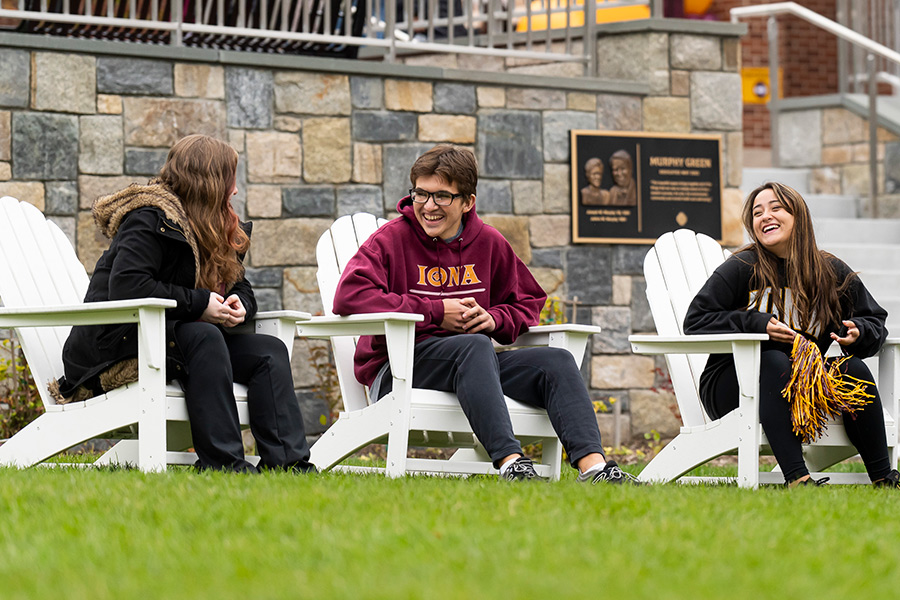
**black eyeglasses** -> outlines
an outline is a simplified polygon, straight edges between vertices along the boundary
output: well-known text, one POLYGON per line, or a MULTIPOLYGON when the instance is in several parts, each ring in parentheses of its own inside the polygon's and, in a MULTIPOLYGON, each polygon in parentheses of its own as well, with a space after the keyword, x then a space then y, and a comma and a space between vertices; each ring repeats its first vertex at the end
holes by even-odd
POLYGON ((417 188, 409 190, 410 196, 415 203, 426 204, 429 198, 433 198, 436 205, 441 206, 449 206, 455 198, 463 197, 463 194, 453 194, 447 191, 430 192, 417 188))

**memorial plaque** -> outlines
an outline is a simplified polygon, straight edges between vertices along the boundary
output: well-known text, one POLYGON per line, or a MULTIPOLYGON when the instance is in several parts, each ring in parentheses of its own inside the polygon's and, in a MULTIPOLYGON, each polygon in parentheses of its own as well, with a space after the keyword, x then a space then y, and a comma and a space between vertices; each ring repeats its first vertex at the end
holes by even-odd
POLYGON ((679 135, 571 130, 571 171, 573 243, 651 243, 664 233, 683 227, 704 233, 720 241, 722 237, 722 178, 720 156, 721 137, 717 135, 679 135))

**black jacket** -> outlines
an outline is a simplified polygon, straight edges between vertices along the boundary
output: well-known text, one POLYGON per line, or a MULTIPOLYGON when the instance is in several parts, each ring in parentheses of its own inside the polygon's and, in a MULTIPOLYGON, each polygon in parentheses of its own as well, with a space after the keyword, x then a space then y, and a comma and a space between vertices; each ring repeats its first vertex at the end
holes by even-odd
MULTIPOLYGON (((771 296, 761 304, 759 310, 750 307, 758 291, 750 289, 751 270, 756 261, 755 252, 747 250, 731 256, 715 270, 690 304, 682 327, 686 334, 725 333, 765 333, 768 321, 774 316, 814 342, 824 355, 833 340, 829 336, 833 332, 843 335, 847 332, 840 321, 812 331, 800 331, 796 315, 778 315, 771 296)), ((853 276, 849 289, 840 299, 842 320, 852 320, 861 333, 855 343, 841 348, 844 352, 862 358, 871 356, 878 352, 888 334, 885 324, 887 313, 874 299, 857 276, 853 276)), ((710 355, 700 381, 701 399, 709 397, 719 376, 728 369, 734 370, 733 356, 729 354, 719 355, 710 355)), ((853 271, 843 262, 832 255, 830 260, 839 284, 853 271)), ((778 349, 790 355, 791 344, 768 341, 763 343, 763 350, 778 349)), ((784 261, 779 268, 780 279, 784 281, 784 261)), ((785 311, 793 312, 790 303, 785 299, 785 311)), ((775 292, 783 296, 790 289, 781 288, 775 292)))
MULTIPOLYGON (((208 304, 210 290, 195 288, 197 255, 185 229, 188 225, 183 215, 169 218, 162 208, 151 205, 131 207, 126 204, 121 220, 115 224, 111 245, 98 260, 85 297, 85 302, 155 297, 177 300, 177 306, 166 311, 167 378, 177 378, 183 373, 184 365, 173 334, 176 323, 198 321, 208 304)), ((74 326, 62 352, 66 376, 60 381, 60 392, 67 397, 81 384, 99 393, 97 376, 115 363, 137 356, 137 325, 133 324, 74 326)), ((243 278, 222 295, 238 294, 246 310, 247 321, 257 312, 257 306, 251 285, 243 278)), ((101 223, 95 206, 95 218, 103 230, 105 223, 101 223)), ((250 224, 242 224, 243 229, 250 235, 250 224)))

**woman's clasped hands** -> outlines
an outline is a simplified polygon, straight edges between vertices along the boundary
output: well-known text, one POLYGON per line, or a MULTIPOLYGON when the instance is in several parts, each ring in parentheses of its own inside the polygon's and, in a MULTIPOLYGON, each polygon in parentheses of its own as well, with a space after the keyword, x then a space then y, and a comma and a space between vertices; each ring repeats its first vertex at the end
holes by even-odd
POLYGON ((200 320, 211 323, 221 325, 225 327, 233 327, 243 322, 246 315, 246 311, 239 297, 235 293, 226 298, 215 292, 211 292, 207 307, 204 311, 200 320))

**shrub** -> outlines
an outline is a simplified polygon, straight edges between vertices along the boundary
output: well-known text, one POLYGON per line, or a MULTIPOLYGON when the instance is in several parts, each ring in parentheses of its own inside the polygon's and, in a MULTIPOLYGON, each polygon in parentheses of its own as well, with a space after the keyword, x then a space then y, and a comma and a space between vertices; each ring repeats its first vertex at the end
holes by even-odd
POLYGON ((8 439, 44 412, 43 404, 33 377, 17 342, 12 339, 0 340, 0 406, 3 410, 0 414, 0 437, 8 439))

